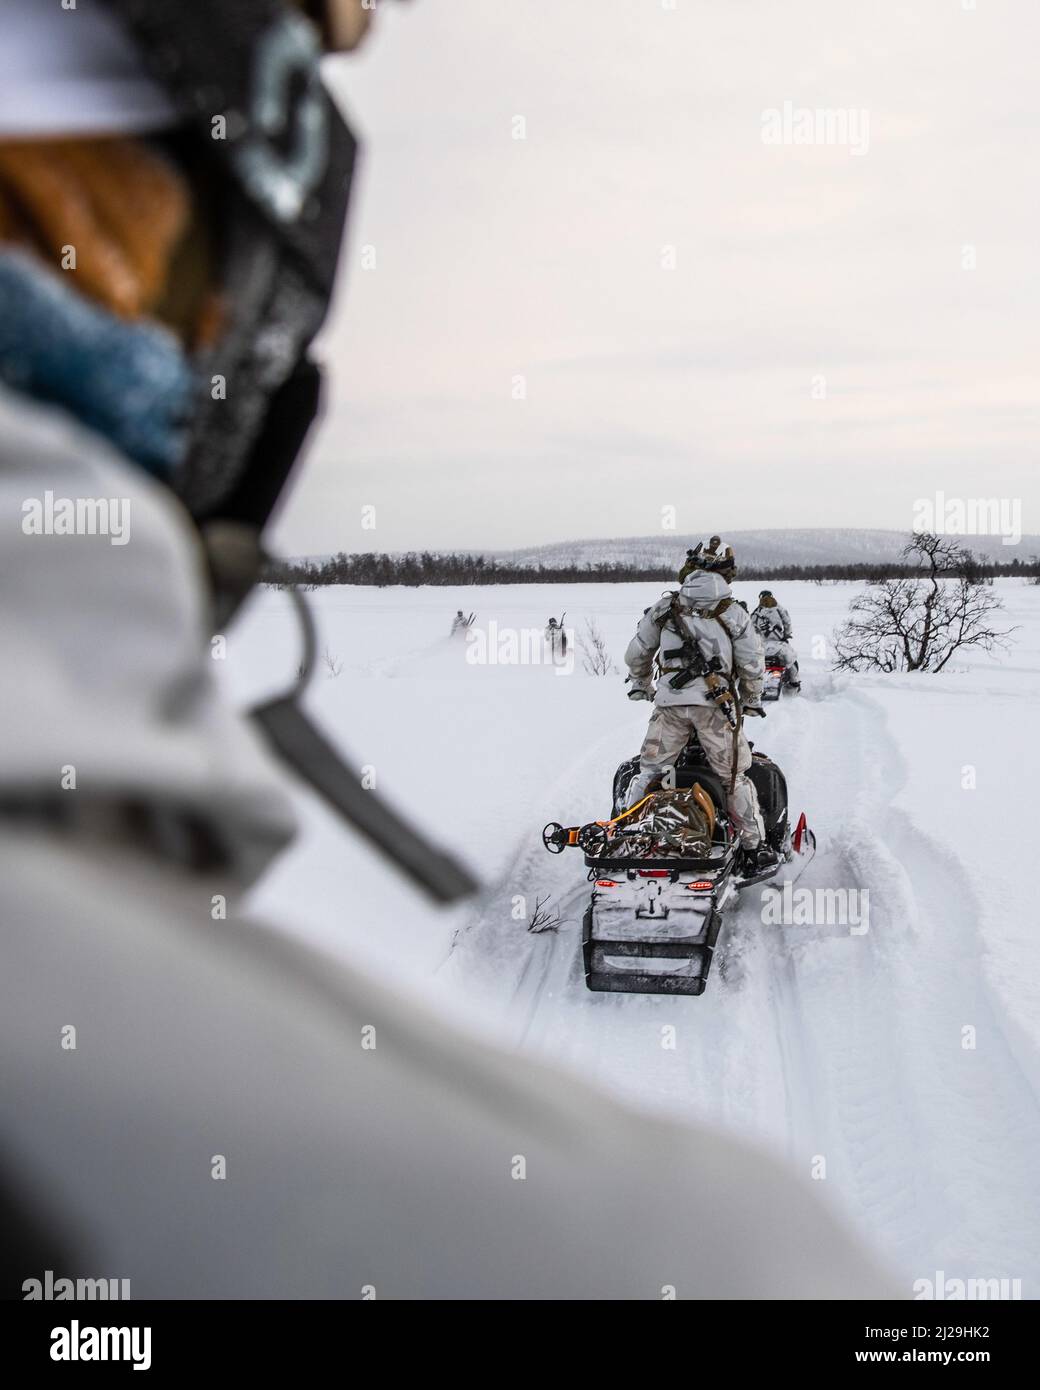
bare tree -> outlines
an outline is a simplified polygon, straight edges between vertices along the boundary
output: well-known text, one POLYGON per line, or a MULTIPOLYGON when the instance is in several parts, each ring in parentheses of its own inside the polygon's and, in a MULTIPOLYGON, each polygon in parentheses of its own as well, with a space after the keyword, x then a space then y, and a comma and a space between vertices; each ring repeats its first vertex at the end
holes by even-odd
POLYGON ((343 668, 343 663, 332 652, 326 645, 323 655, 323 662, 329 676, 334 678, 339 676, 342 672, 343 668))
POLYGON ((556 932, 563 923, 558 906, 551 903, 550 896, 547 894, 540 898, 536 897, 534 909, 527 927, 527 931, 538 934, 544 932, 556 932))
POLYGON ((1007 645, 1006 639, 1014 629, 993 626, 994 615, 1004 607, 998 597, 982 581, 975 556, 951 540, 929 533, 915 534, 903 549, 903 556, 920 567, 920 577, 890 578, 874 582, 852 602, 847 620, 835 634, 835 669, 855 671, 941 671, 956 651, 977 647, 987 651, 1007 645))
POLYGON ((593 619, 586 619, 584 634, 578 640, 578 646, 582 654, 582 666, 589 675, 604 676, 616 673, 617 669, 607 649, 605 640, 593 619))

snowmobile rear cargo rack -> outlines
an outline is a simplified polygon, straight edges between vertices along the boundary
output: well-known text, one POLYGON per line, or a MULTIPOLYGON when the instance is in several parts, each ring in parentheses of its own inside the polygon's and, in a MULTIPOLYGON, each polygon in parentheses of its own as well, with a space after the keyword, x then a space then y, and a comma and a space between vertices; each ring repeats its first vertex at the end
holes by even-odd
POLYGON ((710 873, 724 867, 727 862, 725 856, 680 858, 675 856, 657 859, 643 858, 601 858, 586 853, 584 862, 588 868, 614 872, 620 872, 644 870, 673 870, 677 872, 687 872, 710 873))
POLYGON ((590 903, 583 920, 583 963, 587 989, 596 992, 636 993, 700 996, 705 990, 716 943, 722 923, 722 914, 713 907, 705 916, 703 929, 696 935, 680 938, 635 940, 631 939, 611 940, 593 936, 593 909, 590 903), (671 961, 687 964, 688 969, 665 970, 639 969, 638 961, 671 961))
MULTIPOLYGON (((792 837, 789 826, 787 788, 782 772, 771 760, 756 752, 748 774, 756 789, 771 855, 750 864, 742 853, 728 817, 720 814, 708 835, 683 847, 711 851, 689 855, 665 854, 667 840, 653 834, 645 847, 653 857, 618 853, 629 832, 619 826, 655 792, 625 812, 621 807, 638 759, 629 760, 617 769, 612 783, 613 819, 566 827, 553 821, 541 832, 545 848, 555 855, 572 846, 582 852, 592 888, 582 927, 582 956, 586 985, 590 991, 698 996, 704 993, 727 905, 744 887, 774 879, 796 859, 808 864, 816 844, 803 812, 792 837)), ((709 776, 697 767, 690 787, 702 792, 709 776)), ((632 833, 641 839, 648 832, 636 829, 632 833)), ((638 840, 628 845, 635 852, 638 840)))

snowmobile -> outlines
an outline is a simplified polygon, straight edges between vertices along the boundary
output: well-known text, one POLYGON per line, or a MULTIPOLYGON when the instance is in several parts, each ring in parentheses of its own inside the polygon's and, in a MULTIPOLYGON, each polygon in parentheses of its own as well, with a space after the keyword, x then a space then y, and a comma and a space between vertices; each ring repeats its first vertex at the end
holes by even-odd
POLYGON ((583 919, 582 951, 586 984, 591 991, 694 995, 703 994, 727 906, 741 889, 766 880, 793 881, 813 856, 816 842, 803 811, 792 834, 789 823, 786 781, 779 767, 763 753, 754 752, 748 774, 757 792, 768 844, 777 856, 775 863, 758 872, 745 864, 737 833, 727 813, 724 785, 710 767, 694 733, 678 759, 668 788, 653 792, 628 810, 623 809, 626 790, 639 765, 638 756, 620 764, 614 776, 611 819, 568 828, 552 822, 543 829, 544 847, 553 854, 573 846, 583 851, 593 892, 583 919))
POLYGON ((763 702, 774 702, 779 700, 784 690, 793 691, 800 689, 800 683, 793 679, 791 666, 784 654, 782 645, 765 646, 765 671, 762 695, 763 702))

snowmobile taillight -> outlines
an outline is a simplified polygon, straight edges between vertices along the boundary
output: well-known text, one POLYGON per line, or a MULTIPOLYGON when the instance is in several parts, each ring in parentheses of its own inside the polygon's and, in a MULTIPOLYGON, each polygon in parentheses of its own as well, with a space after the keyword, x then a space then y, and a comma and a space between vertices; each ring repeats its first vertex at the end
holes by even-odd
POLYGON ((639 876, 650 878, 666 878, 671 877, 672 871, 667 869, 656 869, 650 870, 641 868, 638 872, 639 876))
POLYGON ((599 879, 595 881, 595 886, 601 888, 611 888, 616 886, 620 886, 618 882, 610 879, 599 879))
POLYGON ((713 880, 698 880, 689 883, 685 886, 687 890, 700 892, 711 891, 715 886, 713 880))

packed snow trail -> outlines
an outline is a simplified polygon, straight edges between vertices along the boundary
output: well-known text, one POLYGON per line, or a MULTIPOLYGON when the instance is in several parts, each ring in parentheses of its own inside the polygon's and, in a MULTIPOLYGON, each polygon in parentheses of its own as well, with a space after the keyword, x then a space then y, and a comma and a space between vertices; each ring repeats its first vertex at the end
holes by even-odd
MULTIPOLYGON (((842 690, 827 678, 784 702, 754 732, 787 773, 793 819, 804 804, 819 837, 819 851, 798 886, 866 891, 869 929, 853 935, 848 926, 764 925, 760 890, 751 888, 728 913, 707 990, 699 999, 587 992, 581 966, 580 923, 589 890, 580 856, 563 854, 549 865, 532 863, 541 846, 531 846, 509 878, 514 889, 527 870, 543 895, 551 884, 564 923, 556 932, 515 935, 529 953, 512 1004, 515 1045, 541 1051, 640 1105, 724 1124, 783 1150, 800 1171, 821 1176, 828 1189, 912 1277, 1021 1278, 1026 1297, 1040 1293, 1040 1226, 1034 1164, 1040 1148, 1040 1104, 1006 1040, 983 976, 974 897, 967 874, 904 815, 890 808, 906 774, 879 705, 865 693, 842 690), (966 1027, 975 1029, 975 1050, 962 1046, 966 1027)), ((564 786, 594 776, 604 792, 614 766, 586 754, 545 801, 558 806, 564 786)))
MULTIPOLYGON (((970 654, 958 669, 938 676, 832 677, 826 671, 827 638, 859 586, 786 584, 783 597, 797 621, 804 686, 750 731, 787 772, 793 815, 805 807, 820 845, 798 886, 868 892, 869 931, 763 923, 758 888, 731 904, 705 996, 686 999, 590 994, 581 975, 580 924, 589 888, 579 854, 546 855, 539 834, 548 819, 576 824, 603 814, 614 767, 638 748, 648 711, 625 701, 619 675, 589 679, 577 660, 571 680, 536 665, 472 664, 446 633, 456 607, 478 611, 478 625, 542 631, 547 613, 566 607, 579 635, 593 618, 618 664, 638 613, 660 595, 657 585, 494 586, 481 589, 341 589, 314 593, 321 640, 345 674, 313 681, 308 707, 356 764, 377 770, 380 789, 405 810, 429 819, 490 885, 477 905, 437 914, 316 804, 300 800, 306 833, 260 888, 257 909, 324 948, 414 991, 454 1023, 542 1053, 640 1106, 725 1125, 786 1154, 801 1173, 827 1172, 820 1185, 914 1277, 1021 1278, 1024 1298, 1040 1296, 1040 1223, 1032 1169, 1040 1146, 1040 962, 1032 836, 1036 773, 1026 740, 1040 685, 1040 590, 1022 582, 996 581, 1017 636, 1006 655, 970 654), (536 934, 525 929, 538 899, 561 911, 560 929, 536 934)), ((264 594, 223 664, 243 705, 279 691, 298 660, 297 627, 284 594, 264 594)))

